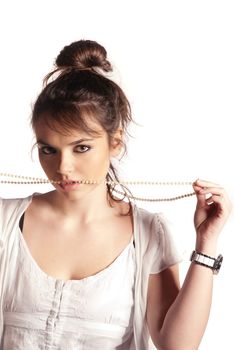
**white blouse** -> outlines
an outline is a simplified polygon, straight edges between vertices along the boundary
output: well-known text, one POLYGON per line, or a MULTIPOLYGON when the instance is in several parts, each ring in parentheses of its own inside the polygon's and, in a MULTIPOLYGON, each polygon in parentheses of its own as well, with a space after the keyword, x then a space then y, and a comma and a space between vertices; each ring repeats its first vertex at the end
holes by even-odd
POLYGON ((72 349, 81 350, 100 349, 111 350, 115 349, 124 350, 128 349, 133 336, 133 310, 134 298, 135 256, 133 238, 112 264, 95 275, 79 280, 64 280, 55 278, 42 271, 32 256, 21 232, 18 227, 18 234, 13 246, 12 257, 10 264, 11 273, 8 279, 3 303, 4 325, 1 349, 6 350, 12 349, 35 350, 59 350, 72 349))
POLYGON ((155 274, 181 261, 181 256, 177 250, 167 221, 161 213, 152 213, 132 203, 133 213, 134 235, 135 250, 131 242, 111 265, 99 273, 95 275, 79 281, 66 281, 54 278, 45 274, 34 261, 19 229, 19 221, 32 199, 31 195, 25 198, 11 199, 0 199, 0 350, 11 350, 64 349, 69 350, 90 349, 147 350, 151 349, 146 317, 148 280, 150 274, 155 274))

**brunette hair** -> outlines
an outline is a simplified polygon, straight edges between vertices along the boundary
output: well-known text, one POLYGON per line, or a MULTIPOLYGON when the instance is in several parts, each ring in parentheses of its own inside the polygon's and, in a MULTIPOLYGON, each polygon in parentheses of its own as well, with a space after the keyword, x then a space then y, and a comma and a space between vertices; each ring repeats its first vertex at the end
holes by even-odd
MULTIPOLYGON (((43 120, 49 127, 61 133, 66 134, 72 129, 79 129, 93 135, 98 133, 87 125, 90 119, 97 121, 107 133, 110 142, 114 134, 120 126, 122 128, 124 136, 129 135, 127 129, 128 124, 132 121, 131 108, 128 100, 121 88, 112 80, 108 78, 106 73, 112 71, 112 65, 107 59, 107 53, 104 47, 95 41, 85 40, 81 40, 64 47, 55 60, 55 69, 44 78, 44 88, 38 96, 33 108, 31 122, 34 130, 39 120, 43 120)), ((106 180, 120 181, 115 168, 111 162, 106 180)), ((109 194, 112 199, 117 200, 112 194, 116 187, 107 184, 107 189, 109 194)), ((125 186, 121 186, 124 197, 118 200, 123 200, 130 192, 125 186)), ((124 153, 126 153, 126 142, 119 140, 124 148, 124 153)))

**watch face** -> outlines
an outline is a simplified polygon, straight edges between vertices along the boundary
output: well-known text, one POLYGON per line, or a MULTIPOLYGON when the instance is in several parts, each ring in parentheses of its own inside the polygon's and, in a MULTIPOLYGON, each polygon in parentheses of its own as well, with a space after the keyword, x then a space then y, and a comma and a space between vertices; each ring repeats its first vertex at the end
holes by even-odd
POLYGON ((219 271, 223 260, 223 256, 220 254, 217 258, 217 259, 214 258, 199 252, 193 251, 190 260, 197 264, 211 268, 214 274, 218 274, 219 271))
POLYGON ((223 258, 222 254, 221 256, 220 254, 215 261, 213 269, 216 274, 218 273, 222 264, 223 258))

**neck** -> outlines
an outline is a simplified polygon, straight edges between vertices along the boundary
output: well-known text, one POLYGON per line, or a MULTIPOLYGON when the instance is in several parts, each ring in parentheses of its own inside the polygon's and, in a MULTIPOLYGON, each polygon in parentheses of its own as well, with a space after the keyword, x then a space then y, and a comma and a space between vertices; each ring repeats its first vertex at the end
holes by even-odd
POLYGON ((59 212, 63 216, 69 218, 74 217, 78 218, 79 221, 83 223, 88 223, 94 220, 100 219, 113 212, 114 208, 111 207, 108 201, 108 196, 107 189, 105 184, 100 184, 88 194, 81 198, 77 198, 76 193, 71 193, 67 194, 56 191, 50 192, 49 200, 54 209, 59 212))

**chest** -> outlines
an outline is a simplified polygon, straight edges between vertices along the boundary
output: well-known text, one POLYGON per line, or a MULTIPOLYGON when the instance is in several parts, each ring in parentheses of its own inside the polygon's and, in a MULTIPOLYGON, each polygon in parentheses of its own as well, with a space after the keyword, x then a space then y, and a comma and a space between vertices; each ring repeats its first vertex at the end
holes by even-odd
POLYGON ((122 216, 117 218, 93 225, 83 227, 70 224, 62 225, 58 222, 48 221, 44 222, 40 220, 36 221, 26 217, 23 228, 23 237, 33 258, 41 269, 47 274, 54 277, 68 280, 72 279, 77 280, 96 274, 112 264, 123 251, 132 239, 133 231, 133 226, 130 216, 122 216))
MULTIPOLYGON (((131 335, 133 318, 135 268, 134 259, 134 249, 129 245, 110 267, 90 278, 79 280, 65 281, 48 278, 40 271, 32 260, 28 251, 25 246, 25 241, 22 236, 15 240, 14 247, 16 260, 11 259, 9 267, 11 272, 7 281, 5 298, 3 303, 4 311, 7 317, 4 321, 4 326, 7 331, 4 348, 11 349, 18 347, 25 349, 31 349, 32 343, 27 340, 38 335, 34 345, 40 344, 46 347, 51 340, 51 349, 66 348, 69 344, 72 348, 83 347, 84 339, 87 349, 106 348, 107 343, 113 349, 122 347, 131 335), (16 343, 9 343, 8 340, 16 343)), ((122 349, 128 349, 127 345, 122 349)))

